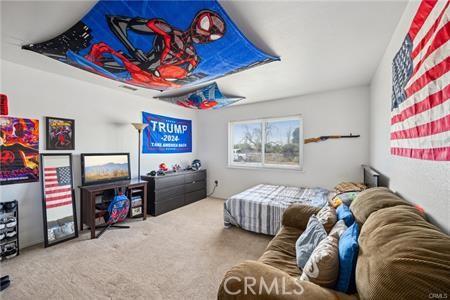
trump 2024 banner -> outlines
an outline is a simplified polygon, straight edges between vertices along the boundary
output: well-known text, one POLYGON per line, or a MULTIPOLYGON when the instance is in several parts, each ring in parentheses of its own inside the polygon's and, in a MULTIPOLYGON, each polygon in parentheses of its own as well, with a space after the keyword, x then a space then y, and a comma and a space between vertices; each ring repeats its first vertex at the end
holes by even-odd
POLYGON ((143 112, 143 123, 150 124, 143 130, 143 153, 183 153, 192 152, 192 120, 179 119, 147 113, 148 112, 143 112))

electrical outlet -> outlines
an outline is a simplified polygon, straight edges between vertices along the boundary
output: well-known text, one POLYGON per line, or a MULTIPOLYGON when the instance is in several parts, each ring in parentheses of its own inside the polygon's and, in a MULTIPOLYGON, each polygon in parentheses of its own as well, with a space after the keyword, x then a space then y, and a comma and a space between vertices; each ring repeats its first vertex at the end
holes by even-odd
POLYGON ((218 186, 219 183, 218 180, 215 180, 214 182, 215 186, 218 186))

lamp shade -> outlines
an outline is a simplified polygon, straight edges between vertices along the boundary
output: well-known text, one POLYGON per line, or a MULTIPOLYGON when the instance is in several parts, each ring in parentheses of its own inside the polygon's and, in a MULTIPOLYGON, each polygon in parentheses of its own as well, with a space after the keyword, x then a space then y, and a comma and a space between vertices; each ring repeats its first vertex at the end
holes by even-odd
POLYGON ((145 123, 132 123, 132 124, 135 128, 136 129, 139 131, 141 131, 149 125, 145 123))

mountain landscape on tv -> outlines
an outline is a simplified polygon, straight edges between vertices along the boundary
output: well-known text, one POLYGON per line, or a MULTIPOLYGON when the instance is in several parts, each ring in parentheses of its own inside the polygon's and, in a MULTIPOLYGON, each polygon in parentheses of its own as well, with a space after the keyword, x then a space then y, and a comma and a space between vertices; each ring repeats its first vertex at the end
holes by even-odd
POLYGON ((110 162, 105 164, 86 167, 85 170, 85 182, 100 181, 111 180, 123 178, 128 178, 128 163, 114 163, 110 162))

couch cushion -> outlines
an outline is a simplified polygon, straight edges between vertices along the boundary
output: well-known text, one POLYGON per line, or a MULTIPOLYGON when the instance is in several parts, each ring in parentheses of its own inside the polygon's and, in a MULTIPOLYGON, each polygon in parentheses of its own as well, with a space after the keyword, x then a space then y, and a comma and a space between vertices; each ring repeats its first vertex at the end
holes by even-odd
POLYGON ((311 216, 306 229, 299 237, 295 244, 297 263, 299 268, 303 269, 307 261, 311 255, 314 250, 321 241, 327 237, 327 233, 321 223, 315 215, 311 216))
POLYGON ((282 221, 282 226, 294 227, 298 228, 302 230, 305 230, 309 220, 310 216, 319 212, 320 208, 314 207, 309 205, 299 204, 293 204, 287 208, 283 214, 282 221))
POLYGON ((281 270, 256 261, 245 261, 230 269, 225 275, 219 288, 217 299, 220 300, 272 300, 276 299, 283 300, 297 300, 301 299, 322 300, 351 300, 357 300, 356 296, 343 294, 330 289, 324 288, 310 282, 297 280, 297 278, 290 276, 281 270), (270 286, 272 288, 269 293, 270 286))
POLYGON ((329 235, 326 239, 322 240, 314 250, 307 262, 300 277, 300 280, 310 281, 324 287, 334 288, 339 274, 339 262, 338 237, 335 235, 329 235))
POLYGON ((268 245, 263 255, 259 259, 258 261, 276 268, 281 270, 287 273, 292 276, 299 276, 301 272, 297 265, 296 258, 295 243, 298 238, 303 231, 296 227, 292 227, 282 226, 279 232, 272 240, 268 245))
MULTIPOLYGON (((425 221, 416 208, 409 205, 400 205, 380 210, 371 214, 362 228, 359 240, 360 249, 356 269, 356 282, 358 293, 362 299, 429 299, 431 295, 445 295, 450 293, 450 237, 439 231, 436 227, 425 221)), ((398 201, 394 198, 393 203, 398 201)))
POLYGON ((378 187, 365 190, 358 194, 358 195, 352 203, 350 209, 359 225, 362 226, 369 216, 372 213, 381 209, 398 205, 408 205, 409 203, 405 200, 396 195, 388 189, 383 187, 378 187))

